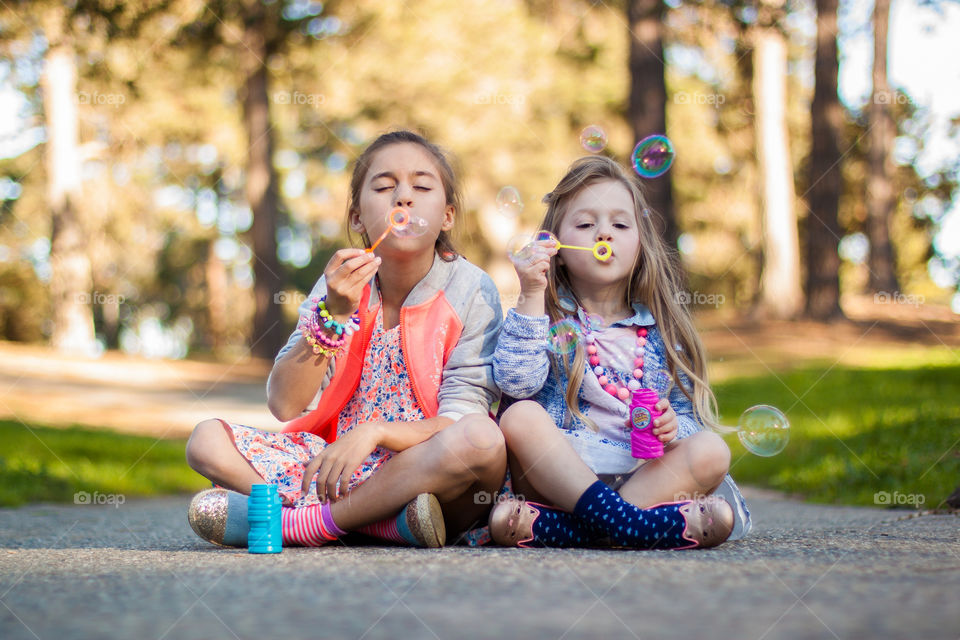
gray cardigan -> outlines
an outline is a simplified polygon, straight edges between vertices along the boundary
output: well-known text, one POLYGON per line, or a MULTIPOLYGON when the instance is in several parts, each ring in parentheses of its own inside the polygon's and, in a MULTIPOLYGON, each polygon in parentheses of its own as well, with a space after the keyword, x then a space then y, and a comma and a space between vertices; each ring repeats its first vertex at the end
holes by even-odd
MULTIPOLYGON (((438 291, 442 291, 444 296, 455 311, 463 326, 459 340, 444 366, 438 396, 439 405, 438 414, 456 420, 469 413, 487 414, 491 405, 499 399, 500 391, 494 381, 492 365, 493 354, 502 320, 502 312, 498 290, 489 276, 482 270, 460 257, 448 263, 436 255, 429 273, 412 289, 402 306, 416 305, 426 301, 438 291)), ((299 308, 300 316, 312 311, 311 298, 326 295, 325 277, 321 276, 299 308)), ((331 362, 318 392, 302 414, 308 413, 317 407, 320 397, 335 373, 335 365, 331 362)), ((301 339, 301 332, 297 328, 276 356, 277 361, 301 339)), ((370 307, 374 307, 380 301, 375 278, 371 283, 370 307)))

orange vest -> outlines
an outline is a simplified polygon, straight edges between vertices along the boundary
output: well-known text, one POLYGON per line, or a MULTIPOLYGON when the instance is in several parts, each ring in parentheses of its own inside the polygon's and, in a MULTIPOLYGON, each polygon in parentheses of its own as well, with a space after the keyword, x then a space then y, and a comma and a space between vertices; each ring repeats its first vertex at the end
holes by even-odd
MULTIPOLYGON (((427 418, 436 417, 438 410, 438 396, 443 370, 450 353, 458 342, 463 329, 462 322, 442 292, 438 292, 419 305, 400 307, 400 321, 401 351, 416 400, 427 418)), ((359 306, 360 326, 350 337, 335 361, 335 373, 327 388, 323 391, 317 409, 286 424, 282 432, 310 432, 320 436, 328 443, 336 441, 338 416, 358 386, 367 349, 369 345, 381 303, 369 308, 371 289, 369 283, 364 289, 359 306)))

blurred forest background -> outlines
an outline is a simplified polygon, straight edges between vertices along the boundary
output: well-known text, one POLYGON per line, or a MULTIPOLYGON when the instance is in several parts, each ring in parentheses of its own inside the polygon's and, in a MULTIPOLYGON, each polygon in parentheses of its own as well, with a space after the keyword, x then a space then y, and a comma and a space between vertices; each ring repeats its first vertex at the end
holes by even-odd
MULTIPOLYGON (((534 229, 544 210, 539 201, 583 150, 578 139, 584 126, 599 125, 609 137, 605 152, 626 164, 636 140, 665 131, 678 153, 670 173, 645 183, 665 236, 678 249, 689 274, 690 302, 731 315, 832 321, 843 318, 845 305, 858 297, 876 305, 951 305, 960 313, 957 214, 948 232, 960 177, 960 115, 932 111, 928 96, 912 96, 887 78, 891 0, 868 3, 846 0, 695 0, 422 2, 280 0, 4 1, 0 18, 0 338, 95 355, 108 348, 154 357, 272 358, 295 324, 296 308, 334 250, 348 244, 343 220, 351 161, 379 133, 398 127, 416 128, 457 155, 466 201, 457 241, 464 255, 493 274, 509 308, 515 278, 503 251, 511 236, 534 229), (873 63, 864 65, 864 95, 841 100, 837 70, 854 38, 872 40, 873 63), (509 184, 522 195, 523 211, 497 209, 496 193, 509 184)), ((942 74, 944 88, 960 86, 955 60, 926 59, 921 64, 942 74)), ((933 17, 951 8, 948 2, 920 2, 933 17)), ((948 27, 931 20, 929 34, 948 27)))

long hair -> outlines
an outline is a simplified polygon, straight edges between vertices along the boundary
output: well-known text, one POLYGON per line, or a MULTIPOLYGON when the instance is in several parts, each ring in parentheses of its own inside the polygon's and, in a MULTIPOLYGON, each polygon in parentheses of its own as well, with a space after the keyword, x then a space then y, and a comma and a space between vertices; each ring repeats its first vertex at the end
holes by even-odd
MULTIPOLYGON (((640 249, 625 291, 624 304, 629 307, 636 302, 644 303, 654 316, 664 341, 668 370, 673 381, 679 381, 678 371, 686 374, 692 388, 679 384, 682 391, 692 402, 696 416, 711 429, 726 430, 718 423, 716 399, 708 384, 705 352, 688 309, 681 302, 683 275, 680 265, 654 226, 647 203, 637 182, 612 159, 601 156, 588 156, 575 161, 553 191, 544 197, 547 209, 541 228, 557 234, 570 202, 581 189, 599 181, 614 180, 626 187, 632 197, 639 236, 640 249)), ((566 404, 571 413, 596 431, 596 425, 579 411, 577 399, 584 372, 586 357, 583 344, 578 342, 572 358, 553 356, 553 366, 563 366, 567 374, 568 384, 565 395, 566 404)), ((557 292, 562 288, 574 295, 577 306, 583 306, 573 288, 567 268, 556 255, 552 257, 545 300, 546 310, 552 324, 570 315, 570 310, 562 305, 557 292)))
MULTIPOLYGON (((433 157, 442 183, 447 205, 453 206, 458 217, 462 211, 462 196, 451 158, 445 151, 422 136, 409 130, 396 130, 381 135, 364 150, 355 162, 352 173, 347 211, 347 221, 348 237, 353 238, 349 222, 350 215, 358 211, 362 187, 374 156, 379 150, 392 144, 409 143, 420 145, 433 157)), ((444 261, 454 261, 459 255, 448 232, 442 229, 435 243, 435 250, 444 261)), ((364 234, 361 241, 366 248, 370 246, 370 239, 364 234)))

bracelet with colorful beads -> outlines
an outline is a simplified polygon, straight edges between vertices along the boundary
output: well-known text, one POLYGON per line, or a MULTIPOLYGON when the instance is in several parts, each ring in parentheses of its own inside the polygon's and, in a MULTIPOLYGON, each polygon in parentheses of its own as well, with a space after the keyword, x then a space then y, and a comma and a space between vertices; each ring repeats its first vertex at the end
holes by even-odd
POLYGON ((304 338, 312 348, 315 355, 334 356, 339 353, 340 349, 345 343, 346 339, 341 336, 336 339, 331 339, 327 334, 323 327, 316 321, 315 314, 310 314, 310 316, 302 317, 298 326, 304 338))
POLYGON ((302 316, 298 324, 298 328, 312 349, 315 355, 322 355, 326 357, 335 357, 346 342, 346 338, 359 328, 359 317, 357 313, 352 314, 347 323, 342 324, 335 321, 325 309, 324 298, 311 299, 315 306, 314 312, 302 316), (334 332, 335 337, 329 336, 329 329, 334 332))
POLYGON ((334 358, 339 355, 339 354, 343 347, 331 348, 333 349, 323 347, 316 338, 308 333, 303 333, 304 338, 311 347, 314 354, 329 358, 334 358))
POLYGON ((324 327, 334 330, 337 335, 343 335, 350 336, 359 326, 359 316, 357 312, 354 312, 346 323, 338 323, 325 307, 326 295, 318 299, 316 297, 312 300, 316 305, 316 314, 319 316, 324 327))

